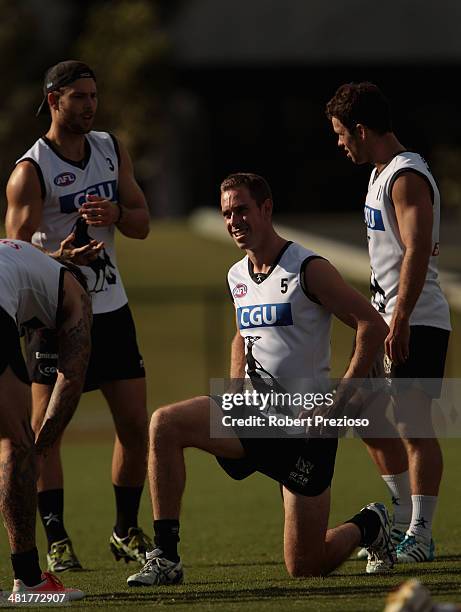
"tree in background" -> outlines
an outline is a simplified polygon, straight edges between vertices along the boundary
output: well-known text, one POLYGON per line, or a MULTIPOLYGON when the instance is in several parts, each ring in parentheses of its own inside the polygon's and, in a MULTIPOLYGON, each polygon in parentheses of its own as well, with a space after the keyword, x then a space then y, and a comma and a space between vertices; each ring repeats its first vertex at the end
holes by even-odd
POLYGON ((98 112, 98 123, 110 129, 114 129, 127 144, 134 156, 142 155, 159 133, 158 121, 161 109, 158 93, 165 85, 166 78, 163 67, 168 51, 167 40, 160 27, 156 3, 148 0, 119 0, 110 2, 97 2, 89 9, 84 28, 75 48, 75 56, 88 63, 95 71, 101 93, 100 106, 98 112))
POLYGON ((44 72, 50 66, 65 59, 78 58, 90 64, 97 75, 101 98, 96 127, 113 131, 123 139, 135 161, 137 174, 147 192, 156 174, 156 152, 161 149, 165 138, 162 127, 170 87, 168 62, 169 45, 163 26, 174 15, 182 0, 49 0, 44 13, 41 0, 19 0, 13 3, 8 0, 0 0, 0 67, 4 86, 0 119, 0 146, 2 153, 0 164, 1 195, 0 206, 4 209, 4 187, 15 161, 47 128, 47 118, 35 118, 35 110, 40 102, 44 72))
POLYGON ((0 209, 4 211, 5 189, 6 181, 13 167, 14 161, 23 151, 23 144, 37 128, 34 113, 34 102, 40 100, 35 87, 36 83, 31 81, 31 75, 38 62, 33 62, 33 51, 36 46, 36 24, 33 12, 25 6, 5 0, 0 0, 0 73, 2 77, 2 88, 0 120, 0 180, 1 184, 0 209))
MULTIPOLYGON (((168 16, 162 3, 149 0, 117 0, 110 2, 95 2, 89 8, 84 28, 77 43, 75 55, 89 64, 95 70, 101 95, 97 123, 105 129, 113 130, 126 144, 135 162, 137 176, 145 191, 151 205, 157 201, 156 193, 161 172, 161 157, 168 135, 166 119, 170 95, 169 44, 161 20, 168 16)), ((180 3, 171 1, 168 10, 169 14, 180 3)))

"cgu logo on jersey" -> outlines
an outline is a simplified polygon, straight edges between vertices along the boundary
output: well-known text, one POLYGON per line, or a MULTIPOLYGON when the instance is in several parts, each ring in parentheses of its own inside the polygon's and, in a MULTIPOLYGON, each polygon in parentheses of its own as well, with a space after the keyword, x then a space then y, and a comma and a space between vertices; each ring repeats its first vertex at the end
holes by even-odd
POLYGON ((234 298, 240 298, 244 297, 247 293, 247 287, 244 283, 240 283, 236 285, 232 291, 232 294, 234 298))
POLYGON ((267 304, 239 307, 237 309, 237 316, 240 330, 245 329, 261 327, 280 326, 289 326, 293 325, 292 312, 290 303, 280 303, 276 304, 267 304))
POLYGON ((70 172, 63 172, 54 178, 54 184, 59 187, 65 187, 74 183, 76 179, 76 175, 70 172))
POLYGON ((369 229, 381 231, 385 231, 382 215, 381 211, 379 209, 375 209, 365 204, 364 210, 365 218, 365 223, 369 229))
POLYGON ((67 214, 76 212, 85 202, 88 195, 95 195, 111 201, 115 201, 118 199, 117 192, 117 184, 116 180, 109 180, 88 187, 76 193, 67 194, 59 197, 60 207, 61 212, 67 214))

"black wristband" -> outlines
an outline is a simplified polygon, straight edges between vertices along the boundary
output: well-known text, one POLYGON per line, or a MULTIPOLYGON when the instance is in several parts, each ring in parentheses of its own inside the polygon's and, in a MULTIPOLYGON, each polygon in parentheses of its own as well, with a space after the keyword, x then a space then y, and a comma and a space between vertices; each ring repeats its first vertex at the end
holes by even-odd
POLYGON ((119 224, 122 218, 123 214, 123 210, 122 205, 118 202, 114 202, 117 206, 119 210, 119 215, 117 221, 115 221, 116 226, 118 224, 119 224))

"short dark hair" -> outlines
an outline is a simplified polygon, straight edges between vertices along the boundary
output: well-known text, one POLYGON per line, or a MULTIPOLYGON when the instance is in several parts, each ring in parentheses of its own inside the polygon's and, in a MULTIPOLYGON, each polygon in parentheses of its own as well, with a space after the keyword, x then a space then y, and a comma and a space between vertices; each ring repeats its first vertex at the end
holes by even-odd
POLYGON ((246 173, 243 172, 230 174, 221 184, 219 192, 223 193, 227 191, 239 187, 246 186, 251 196, 260 207, 268 198, 272 201, 272 193, 268 182, 262 177, 253 173, 246 173))
POLYGON ((338 119, 348 130, 353 131, 358 123, 362 124, 380 134, 388 133, 392 131, 392 122, 390 109, 388 101, 378 87, 374 84, 370 82, 361 82, 359 83, 348 83, 340 86, 333 97, 326 105, 326 112, 327 116, 330 120, 334 117, 338 119))

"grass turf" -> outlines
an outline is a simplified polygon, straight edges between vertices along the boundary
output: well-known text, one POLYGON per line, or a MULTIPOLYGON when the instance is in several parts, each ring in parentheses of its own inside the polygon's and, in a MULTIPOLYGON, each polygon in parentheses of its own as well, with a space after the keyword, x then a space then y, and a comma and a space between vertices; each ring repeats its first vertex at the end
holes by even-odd
MULTIPOLYGON (((107 439, 97 443, 89 442, 76 431, 70 430, 64 449, 64 467, 68 486, 66 490, 66 523, 85 571, 64 575, 65 583, 85 590, 89 594, 82 603, 74 602, 71 608, 110 607, 127 610, 155 605, 166 606, 173 611, 240 610, 247 606, 256 611, 301 610, 343 610, 352 612, 381 610, 386 593, 408 577, 419 577, 438 600, 461 600, 459 589, 459 574, 461 570, 460 533, 456 500, 461 498, 461 486, 455 474, 460 445, 454 440, 444 442, 446 471, 435 528, 438 560, 434 563, 399 567, 389 576, 369 576, 364 573, 365 562, 351 559, 328 578, 293 580, 287 576, 283 563, 282 539, 283 519, 278 487, 268 479, 256 474, 240 484, 225 476, 212 457, 198 451, 187 451, 188 481, 183 506, 181 554, 186 574, 186 583, 182 586, 139 589, 129 588, 126 584, 127 576, 137 570, 135 564, 116 563, 109 552, 108 543, 113 517, 113 495, 109 479, 111 446, 107 439)), ((341 441, 332 490, 332 508, 330 524, 334 525, 349 517, 370 500, 386 499, 385 491, 360 441, 355 439, 341 441)), ((144 493, 139 521, 147 531, 151 528, 148 496, 144 493)), ((11 581, 9 568, 2 567, 2 587, 7 589, 11 581)), ((44 538, 39 528, 39 548, 44 552, 44 538)))
MULTIPOLYGON (((89 594, 81 604, 73 603, 72 608, 109 607, 129 610, 141 606, 161 605, 173 610, 239 610, 250 605, 253 610, 334 610, 361 611, 382 610, 385 593, 410 576, 420 577, 438 600, 461 600, 458 577, 461 569, 461 545, 457 503, 461 490, 457 473, 460 440, 444 440, 445 474, 435 524, 437 563, 400 567, 391 575, 384 577, 364 575, 364 563, 351 560, 326 579, 295 580, 288 578, 283 565, 282 536, 282 510, 277 485, 258 474, 239 484, 225 476, 212 458, 195 450, 187 453, 188 482, 183 507, 181 553, 187 574, 184 586, 153 589, 128 589, 125 580, 137 567, 113 561, 107 545, 114 518, 113 492, 110 484, 111 420, 99 393, 86 394, 66 436, 63 453, 66 488, 66 523, 86 572, 64 575, 65 583, 83 589, 89 594)), ((223 281, 226 268, 240 256, 234 247, 195 238, 183 224, 159 223, 146 243, 119 239, 119 260, 138 327, 138 334, 147 369, 149 411, 161 404, 206 392, 208 378, 227 371, 229 341, 233 332, 233 309, 227 298, 223 281)), ((341 522, 370 500, 387 500, 385 489, 359 440, 341 440, 333 483, 331 525, 341 522)), ((340 375, 350 351, 352 333, 340 324, 333 327, 333 374, 340 375)), ((3 590, 11 586, 11 574, 5 536, 0 539, 1 568, 0 579, 3 590)), ((459 376, 461 359, 456 338, 452 339, 449 362, 450 376, 459 376)), ((140 524, 150 533, 151 523, 148 495, 143 495, 140 524)), ((38 544, 44 560, 45 543, 41 527, 38 528, 38 544)))

